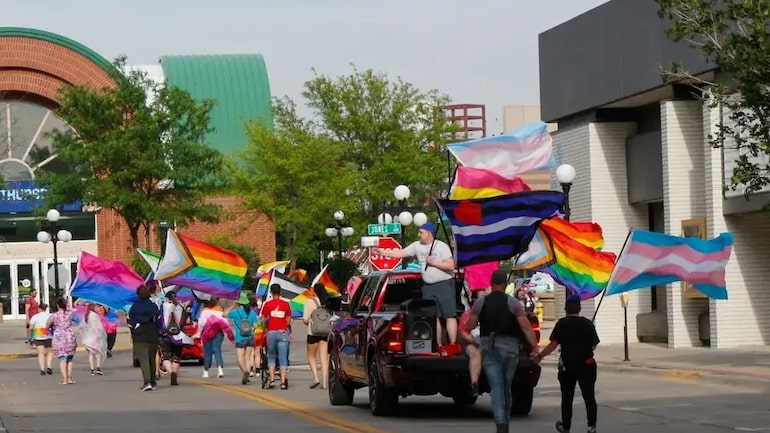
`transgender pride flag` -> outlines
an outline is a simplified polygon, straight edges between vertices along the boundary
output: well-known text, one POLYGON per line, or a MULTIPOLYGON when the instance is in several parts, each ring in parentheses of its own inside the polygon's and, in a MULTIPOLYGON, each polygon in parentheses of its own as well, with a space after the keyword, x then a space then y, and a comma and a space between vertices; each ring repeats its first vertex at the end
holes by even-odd
POLYGON ((547 168, 553 165, 552 156, 552 139, 545 123, 541 121, 533 121, 522 126, 516 130, 499 135, 447 145, 447 148, 463 166, 492 171, 505 178, 510 178, 529 171, 547 168))
POLYGON ((685 281, 694 285, 696 289, 711 298, 718 299, 728 299, 725 280, 725 268, 731 255, 734 236, 730 233, 724 233, 711 240, 705 240, 689 237, 681 237, 641 230, 632 230, 616 262, 607 287, 607 295, 617 294, 636 289, 666 284, 678 281, 685 281))

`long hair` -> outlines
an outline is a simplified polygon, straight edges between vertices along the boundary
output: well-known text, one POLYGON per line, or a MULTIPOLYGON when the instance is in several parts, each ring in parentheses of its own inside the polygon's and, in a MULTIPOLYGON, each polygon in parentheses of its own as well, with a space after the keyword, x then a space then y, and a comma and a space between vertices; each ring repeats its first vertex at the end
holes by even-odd
POLYGON ((313 290, 318 299, 321 306, 325 306, 330 296, 329 295, 325 287, 322 283, 317 283, 313 285, 313 290))
POLYGON ((56 300, 56 305, 58 310, 61 311, 66 311, 68 308, 67 299, 63 297, 61 297, 56 300))
POLYGON ((93 311, 95 314, 95 310, 96 304, 90 303, 87 307, 84 320, 87 324, 88 322, 89 317, 93 311))

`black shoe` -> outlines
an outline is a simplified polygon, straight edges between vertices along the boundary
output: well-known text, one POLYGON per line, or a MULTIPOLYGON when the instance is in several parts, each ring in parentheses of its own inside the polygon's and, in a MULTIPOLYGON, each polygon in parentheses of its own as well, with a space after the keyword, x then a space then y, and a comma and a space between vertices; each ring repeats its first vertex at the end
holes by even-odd
POLYGON ((242 383, 243 385, 247 385, 249 382, 249 373, 244 371, 242 379, 242 383))
POLYGON ((496 424, 496 433, 509 433, 509 425, 507 424, 496 424))
POLYGON ((158 387, 157 383, 156 382, 152 382, 154 383, 151 383, 151 386, 152 390, 156 390, 158 387))
POLYGON ((173 386, 177 386, 179 385, 178 381, 178 377, 177 373, 173 373, 173 371, 170 375, 170 385, 173 386))
POLYGON ((53 373, 52 369, 51 368, 47 368, 45 371, 48 375, 52 375, 53 373))
POLYGON ((46 374, 46 372, 42 370, 41 369, 40 374, 41 376, 45 376, 46 374))
POLYGON ((142 388, 139 389, 142 391, 149 391, 153 390, 153 388, 151 384, 147 383, 148 384, 144 384, 142 388))
POLYGON ((569 428, 565 428, 563 423, 560 419, 560 421, 557 421, 555 425, 556 430, 561 433, 569 433, 570 431, 570 429, 569 428))
POLYGON ((108 351, 106 355, 107 358, 112 358, 113 355, 111 351, 108 351))
POLYGON ((91 372, 91 376, 95 376, 95 370, 93 369, 89 371, 91 372))
POLYGON ((104 374, 101 369, 102 368, 97 368, 95 371, 96 375, 104 375, 104 374))
POLYGON ((479 394, 478 389, 478 384, 476 383, 472 383, 471 386, 471 396, 474 397, 478 397, 479 394))

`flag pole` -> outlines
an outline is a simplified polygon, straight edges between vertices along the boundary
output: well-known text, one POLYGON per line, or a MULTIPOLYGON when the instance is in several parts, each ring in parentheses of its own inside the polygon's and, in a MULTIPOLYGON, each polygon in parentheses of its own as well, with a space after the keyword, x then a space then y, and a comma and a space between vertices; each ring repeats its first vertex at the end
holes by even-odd
MULTIPOLYGON (((591 321, 594 322, 598 313, 600 307, 601 307, 603 299, 604 299, 607 291, 614 279, 617 267, 613 265, 613 269, 611 273, 607 284, 602 292, 601 296, 592 316, 591 321)), ((616 259, 616 264, 623 254, 628 244, 630 237, 634 230, 632 227, 629 231, 619 254, 616 259)))

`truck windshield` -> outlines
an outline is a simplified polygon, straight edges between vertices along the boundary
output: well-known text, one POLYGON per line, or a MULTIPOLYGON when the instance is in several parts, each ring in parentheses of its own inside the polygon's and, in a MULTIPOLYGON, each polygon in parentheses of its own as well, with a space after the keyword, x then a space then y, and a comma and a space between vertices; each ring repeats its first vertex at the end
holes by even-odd
POLYGON ((383 311, 398 311, 403 302, 412 299, 419 299, 422 297, 421 290, 422 280, 417 277, 411 278, 389 278, 381 309, 383 311))

